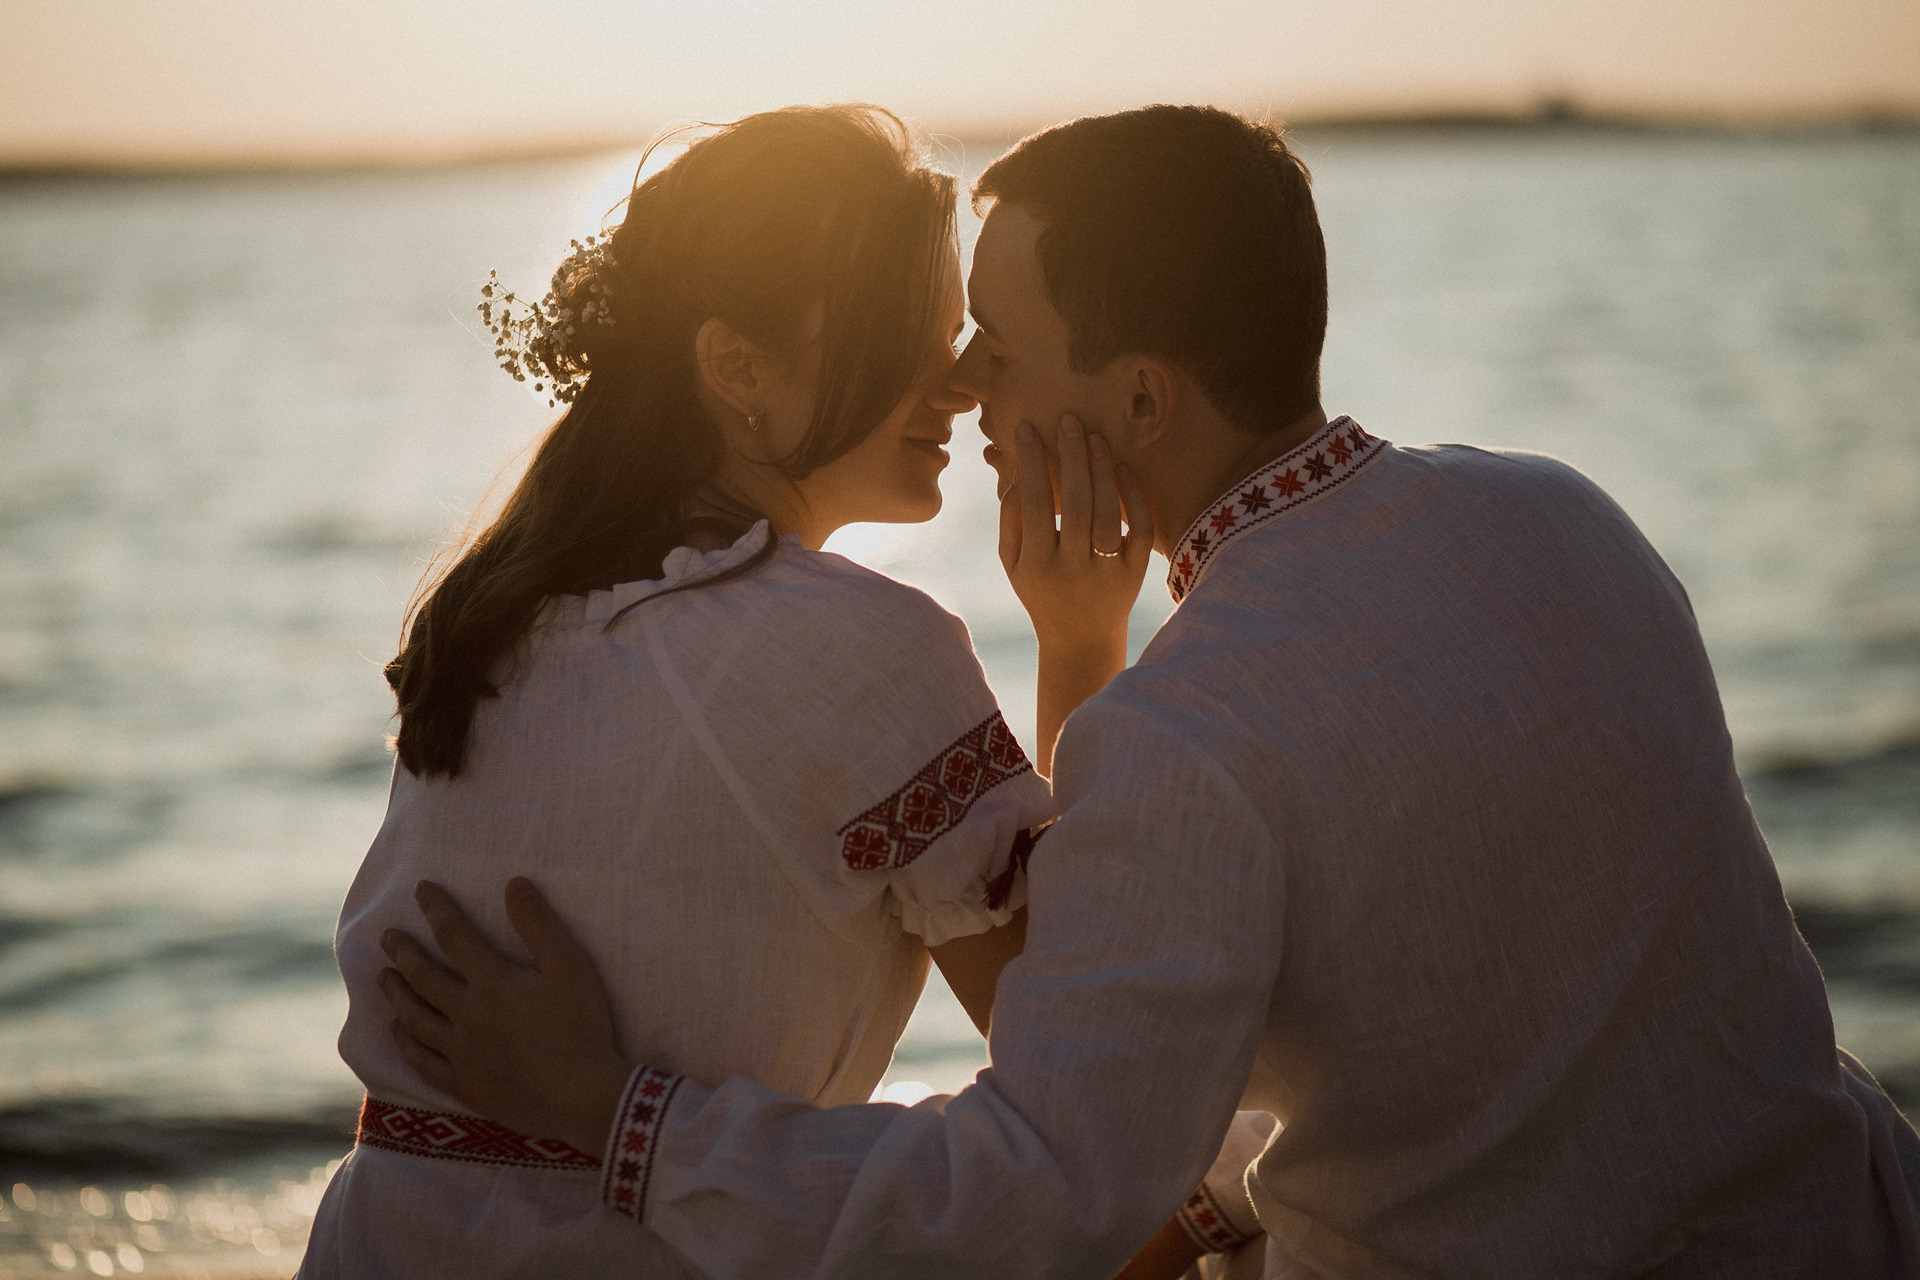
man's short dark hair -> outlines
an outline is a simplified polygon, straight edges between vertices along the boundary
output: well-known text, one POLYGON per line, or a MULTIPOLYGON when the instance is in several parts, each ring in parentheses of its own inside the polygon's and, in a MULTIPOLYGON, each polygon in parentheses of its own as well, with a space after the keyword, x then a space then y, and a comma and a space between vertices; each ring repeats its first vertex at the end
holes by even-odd
POLYGON ((1156 105, 1108 116, 1086 117, 1032 135, 988 167, 973 186, 974 204, 997 200, 1025 207, 1046 224, 1036 250, 1053 305, 1070 330, 1070 365, 1081 373, 1095 372, 1119 355, 1148 355, 1175 365, 1196 380, 1220 413, 1245 431, 1266 432, 1296 419, 1319 403, 1319 365, 1328 314, 1325 251, 1305 165, 1277 130, 1210 107, 1156 105))

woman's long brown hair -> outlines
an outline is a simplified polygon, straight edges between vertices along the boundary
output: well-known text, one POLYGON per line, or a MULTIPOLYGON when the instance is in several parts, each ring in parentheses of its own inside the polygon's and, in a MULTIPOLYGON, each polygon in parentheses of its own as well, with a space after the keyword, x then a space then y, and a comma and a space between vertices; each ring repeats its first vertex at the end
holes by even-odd
MULTIPOLYGON (((699 402, 693 343, 704 321, 716 317, 767 351, 797 356, 810 339, 809 316, 821 315, 813 420, 797 448, 774 465, 796 479, 855 448, 909 393, 934 329, 940 266, 953 236, 954 180, 921 165, 908 130, 893 114, 872 106, 793 107, 749 116, 699 139, 668 166, 636 187, 611 241, 613 325, 581 325, 568 359, 590 371, 571 406, 549 431, 497 519, 427 588, 407 622, 405 644, 385 670, 398 702, 400 763, 414 775, 457 777, 466 758, 476 706, 510 678, 513 653, 548 599, 659 576, 665 555, 685 541, 725 456, 722 435, 699 402)), ((754 558, 730 571, 689 585, 704 586, 751 572, 772 556, 771 537, 754 558)), ((736 533, 749 527, 759 513, 739 508, 736 533)))

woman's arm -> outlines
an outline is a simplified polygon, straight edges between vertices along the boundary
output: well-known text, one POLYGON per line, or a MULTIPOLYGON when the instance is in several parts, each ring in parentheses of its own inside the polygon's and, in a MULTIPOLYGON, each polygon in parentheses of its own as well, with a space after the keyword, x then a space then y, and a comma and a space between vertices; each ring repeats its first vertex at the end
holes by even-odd
POLYGON ((1051 779, 1053 751, 1066 720, 1078 707, 1101 690, 1126 664, 1127 639, 1124 624, 1116 635, 1082 644, 1041 642, 1037 685, 1036 770, 1051 779))
POLYGON ((981 933, 957 938, 928 950, 947 982, 982 1036, 989 1036, 994 995, 1001 971, 1024 947, 1028 914, 1024 907, 1016 911, 1008 923, 981 933))
POLYGON ((1165 1224, 1160 1231, 1118 1275, 1114 1280, 1176 1280, 1187 1272, 1198 1259, 1204 1256, 1204 1250, 1194 1242, 1177 1217, 1165 1224))
MULTIPOLYGON (((1056 534, 1054 491, 1039 435, 1023 423, 1017 428, 1019 479, 1002 499, 1000 554, 1008 577, 1034 623, 1040 647, 1037 687, 1036 769, 1051 778, 1054 749, 1067 718, 1127 666, 1127 620, 1143 580, 1154 534, 1144 495, 1130 473, 1116 467, 1104 439, 1086 434, 1071 414, 1062 420, 1059 436, 1059 530, 1056 534), (1122 536, 1122 504, 1130 528, 1122 536), (1026 529, 1046 532, 1029 541, 1026 529)), ((1008 926, 932 949, 933 957, 983 1036, 989 1032, 993 994, 1001 968, 1023 948, 1026 920, 1024 908, 1008 926)), ((1116 1280, 1177 1280, 1203 1252, 1176 1218, 1168 1221, 1116 1280)))
POLYGON ((1055 533, 1055 497, 1044 448, 1037 433, 1025 422, 1017 427, 1018 480, 1001 499, 1000 556, 1010 581, 1033 622, 1040 646, 1037 706, 1036 769, 1051 778, 1054 747, 1067 717, 1126 666, 1128 617, 1142 583, 1152 546, 1153 530, 1143 491, 1125 467, 1117 467, 1103 438, 1085 433, 1078 419, 1069 414, 1062 421, 1059 433, 1058 529, 1055 533), (1128 528, 1122 535, 1123 509, 1128 528))

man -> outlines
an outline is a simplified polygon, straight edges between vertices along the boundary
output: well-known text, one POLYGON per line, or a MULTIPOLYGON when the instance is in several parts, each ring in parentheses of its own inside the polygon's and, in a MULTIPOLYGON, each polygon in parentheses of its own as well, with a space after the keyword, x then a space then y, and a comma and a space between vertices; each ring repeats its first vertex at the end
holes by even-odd
MULTIPOLYGON (((992 1069, 953 1098, 822 1111, 738 1079, 711 1089, 643 1063, 617 1102, 588 967, 528 896, 512 899, 541 967, 501 975, 440 901, 435 933, 476 981, 436 1029, 407 1012, 449 1088, 484 1112, 599 1150, 611 1130, 608 1197, 715 1276, 1112 1276, 1196 1186, 1238 1106, 1272 1112, 1283 1125, 1246 1175, 1272 1277, 1895 1277, 1920 1270, 1920 1140, 1857 1062, 1835 1048, 1821 977, 1797 933, 1741 789, 1711 673, 1682 589, 1624 515, 1585 478, 1549 458, 1452 446, 1400 448, 1320 409, 1317 369, 1325 318, 1325 257, 1303 167, 1274 132, 1210 109, 1159 107, 1065 124, 1029 139, 982 175, 975 198, 992 202, 969 282, 980 331, 955 369, 1006 469, 1017 467, 1002 552, 1042 635, 1042 758, 1050 715, 1098 687, 1060 733, 1053 778, 1062 816, 1032 855, 1026 951, 1006 967, 992 1016, 992 1069), (1181 605, 1135 666, 1118 674, 1111 631, 1064 608, 1116 546, 1117 518, 1088 477, 1106 465, 1136 478, 1181 605), (1057 471, 1063 525, 1057 540, 1042 449, 1057 471)), ((394 948, 416 986, 445 982, 421 951, 394 948)), ((1179 1239, 1163 1232, 1157 1260, 1178 1269, 1179 1239)))

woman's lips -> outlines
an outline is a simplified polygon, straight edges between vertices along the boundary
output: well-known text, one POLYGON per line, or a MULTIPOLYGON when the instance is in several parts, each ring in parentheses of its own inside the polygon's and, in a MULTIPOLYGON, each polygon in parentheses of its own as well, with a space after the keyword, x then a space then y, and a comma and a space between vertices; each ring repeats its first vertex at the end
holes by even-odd
POLYGON ((928 454, 939 461, 943 466, 950 460, 950 456, 942 446, 932 439, 913 437, 909 437, 904 441, 909 447, 928 454))

